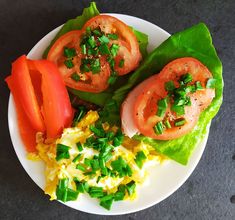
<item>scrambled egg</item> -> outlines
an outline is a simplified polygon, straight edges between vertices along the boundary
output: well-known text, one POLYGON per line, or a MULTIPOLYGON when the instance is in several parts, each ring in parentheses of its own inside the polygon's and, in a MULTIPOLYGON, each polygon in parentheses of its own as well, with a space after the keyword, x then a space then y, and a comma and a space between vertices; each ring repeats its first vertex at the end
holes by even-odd
MULTIPOLYGON (((79 162, 83 163, 85 158, 92 159, 94 155, 99 155, 99 152, 93 148, 84 146, 81 152, 75 144, 79 142, 84 144, 88 138, 94 135, 89 126, 94 124, 99 118, 97 111, 89 111, 83 119, 78 123, 76 127, 68 128, 64 129, 62 136, 60 138, 49 143, 45 143, 45 141, 39 133, 37 137, 37 145, 38 155, 29 155, 29 159, 37 160, 39 156, 46 164, 46 171, 45 169, 46 180, 45 193, 49 195, 52 200, 57 199, 56 191, 59 180, 65 178, 69 179, 69 187, 74 190, 76 190, 76 185, 73 180, 76 176, 80 181, 86 181, 91 186, 102 187, 108 194, 117 192, 119 184, 127 184, 132 181, 140 184, 143 183, 147 176, 147 167, 161 163, 164 159, 163 156, 156 153, 153 148, 140 142, 125 137, 122 145, 114 148, 112 152, 112 157, 106 165, 117 159, 120 155, 125 160, 132 170, 132 175, 123 177, 115 176, 110 176, 108 175, 99 179, 101 172, 97 170, 96 174, 91 176, 87 175, 84 175, 84 172, 76 168, 76 164, 72 161, 80 152, 81 156, 79 162), (70 157, 67 159, 56 160, 56 148, 57 144, 62 144, 70 147, 69 152, 70 157), (146 156, 146 158, 142 168, 140 169, 135 162, 136 152, 143 151, 146 156)), ((117 127, 110 127, 107 123, 103 123, 103 127, 105 131, 110 130, 116 131, 117 127)), ((132 196, 126 194, 124 199, 133 199, 137 196, 135 192, 132 196)))

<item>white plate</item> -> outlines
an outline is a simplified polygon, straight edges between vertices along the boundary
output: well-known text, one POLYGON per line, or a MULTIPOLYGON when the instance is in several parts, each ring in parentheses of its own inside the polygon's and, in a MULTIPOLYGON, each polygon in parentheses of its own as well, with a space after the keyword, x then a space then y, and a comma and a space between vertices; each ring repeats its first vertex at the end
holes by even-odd
MULTIPOLYGON (((74 202, 69 202, 64 204, 75 209, 89 213, 105 215, 114 215, 131 213, 142 210, 160 202, 169 196, 183 184, 194 170, 200 159, 206 144, 207 136, 202 143, 196 148, 187 166, 183 166, 173 161, 170 161, 166 164, 157 166, 151 169, 149 180, 143 185, 138 187, 138 198, 134 201, 128 201, 114 202, 114 203, 110 212, 99 206, 98 201, 90 198, 86 195, 79 195, 78 201, 74 202)), ((8 118, 10 134, 15 151, 22 165, 28 174, 37 185, 43 190, 45 182, 44 171, 44 164, 41 162, 33 162, 26 159, 26 152, 19 134, 19 130, 17 126, 17 119, 13 99, 11 94, 9 100, 8 118)), ((141 19, 127 15, 115 14, 110 14, 118 18, 136 29, 148 34, 149 38, 149 43, 148 50, 150 51, 159 45, 170 36, 166 31, 151 23, 141 19)), ((40 59, 43 52, 58 31, 60 27, 58 27, 43 38, 35 45, 28 55, 29 58, 34 59, 40 59)))

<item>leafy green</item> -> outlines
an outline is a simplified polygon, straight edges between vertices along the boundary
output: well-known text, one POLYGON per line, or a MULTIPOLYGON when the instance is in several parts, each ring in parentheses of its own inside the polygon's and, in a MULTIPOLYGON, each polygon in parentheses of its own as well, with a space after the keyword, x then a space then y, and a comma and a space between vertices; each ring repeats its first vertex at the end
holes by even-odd
POLYGON ((99 12, 96 6, 96 4, 95 2, 91 2, 89 7, 88 8, 84 8, 82 15, 79 16, 74 19, 71 19, 66 22, 62 27, 55 37, 51 42, 47 49, 44 51, 43 58, 46 58, 48 53, 50 49, 57 39, 66 33, 73 30, 80 30, 86 22, 87 21, 91 18, 97 15, 99 15, 99 12))
MULTIPOLYGON (((66 33, 73 30, 80 30, 86 22, 87 21, 93 17, 98 15, 100 14, 96 6, 96 2, 91 2, 89 7, 88 8, 84 8, 82 15, 79 16, 74 19, 71 19, 66 22, 62 27, 45 51, 44 50, 43 58, 46 58, 48 53, 50 49, 57 39, 66 33)), ((69 89, 69 91, 73 94, 86 101, 96 104, 100 106, 104 106, 106 100, 110 99, 116 89, 120 87, 126 82, 127 78, 126 76, 121 76, 123 77, 118 77, 118 78, 114 84, 107 90, 101 93, 96 94, 88 92, 84 92, 73 89, 69 89)), ((143 58, 146 57, 147 53, 148 37, 147 35, 130 27, 133 31, 138 41, 141 53, 143 58)), ((110 36, 113 37, 115 36, 110 36)))
POLYGON ((216 95, 211 104, 206 110, 201 113, 199 120, 194 130, 182 137, 174 140, 164 141, 156 140, 140 135, 141 136, 136 135, 135 138, 153 146, 158 151, 172 159, 184 165, 186 165, 195 147, 200 143, 207 133, 206 130, 208 124, 217 113, 222 103, 223 93, 222 65, 217 55, 208 29, 205 24, 201 23, 182 32, 177 33, 172 36, 150 54, 142 65, 131 77, 128 83, 115 92, 114 99, 121 103, 124 98, 131 88, 141 81, 154 73, 159 72, 165 64, 177 58, 190 56, 196 58, 206 65, 213 75, 213 78, 216 79, 216 95), (159 62, 152 62, 155 60, 159 62), (147 75, 143 75, 144 72, 147 75))

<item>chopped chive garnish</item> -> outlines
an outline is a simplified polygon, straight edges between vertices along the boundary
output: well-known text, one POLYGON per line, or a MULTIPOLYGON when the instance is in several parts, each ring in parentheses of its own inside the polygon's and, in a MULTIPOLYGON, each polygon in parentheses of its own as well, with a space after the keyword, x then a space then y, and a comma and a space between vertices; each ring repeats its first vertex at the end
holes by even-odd
POLYGON ((108 194, 110 195, 105 195, 104 197, 100 198, 100 201, 105 201, 109 200, 113 198, 113 194, 108 194))
POLYGON ((71 59, 67 60, 65 60, 64 63, 66 67, 70 69, 70 68, 74 67, 74 65, 71 59))
POLYGON ((67 146, 62 144, 57 144, 56 159, 58 161, 62 159, 68 159, 70 158, 69 151, 70 147, 67 146))
POLYGON ((95 34, 93 35, 99 36, 103 35, 102 34, 100 30, 96 29, 95 28, 92 32, 95 34))
POLYGON ((92 48, 96 47, 96 42, 94 36, 90 36, 87 41, 88 43, 91 47, 92 48))
POLYGON ((75 71, 72 75, 71 73, 71 77, 74 81, 78 82, 80 79, 80 77, 75 71))
POLYGON ((99 159, 99 164, 100 168, 104 169, 105 167, 105 162, 103 158, 99 159))
POLYGON ((102 35, 102 36, 98 38, 102 45, 103 44, 108 44, 109 42, 108 36, 107 38, 105 35, 102 35))
POLYGON ((80 182, 76 182, 76 188, 78 192, 83 193, 85 192, 84 185, 84 183, 80 182))
POLYGON ((76 52, 75 48, 69 48, 65 47, 64 50, 64 56, 67 58, 71 58, 75 56, 76 56, 76 52))
POLYGON ((159 122, 154 126, 154 130, 156 134, 162 134, 163 132, 163 124, 161 120, 160 122, 159 122))
POLYGON ((168 103, 167 105, 167 98, 162 98, 164 99, 159 100, 157 106, 158 104, 158 109, 157 114, 159 117, 163 117, 165 114, 168 103))
POLYGON ((113 197, 112 199, 104 201, 102 201, 100 202, 100 206, 104 207, 105 209, 110 210, 114 199, 113 197))
POLYGON ((90 129, 96 136, 101 137, 105 137, 105 132, 102 126, 98 128, 93 125, 90 125, 90 129))
POLYGON ((80 153, 83 149, 82 144, 79 142, 77 142, 76 145, 80 153))
POLYGON ((211 78, 209 79, 208 79, 206 84, 206 88, 209 88, 214 89, 216 85, 216 79, 212 78, 211 78))
POLYGON ((180 99, 175 99, 174 101, 174 105, 179 106, 183 106, 185 103, 185 99, 183 98, 178 98, 180 99))
POLYGON ((122 68, 124 65, 124 59, 121 59, 119 63, 119 67, 122 68))
POLYGON ((193 79, 191 74, 187 73, 188 74, 185 74, 180 77, 180 81, 181 81, 185 84, 192 82, 193 79))
POLYGON ((138 151, 140 152, 137 152, 136 156, 135 161, 138 167, 141 169, 143 165, 143 162, 146 158, 147 160, 147 158, 143 151, 138 151))
POLYGON ((106 137, 107 137, 109 141, 113 140, 113 139, 115 135, 113 131, 109 131, 106 133, 106 137))
POLYGON ((84 163, 87 167, 91 167, 91 160, 87 158, 84 159, 84 163))
POLYGON ((177 119, 174 124, 176 126, 181 126, 185 124, 186 122, 186 120, 184 119, 177 119))
POLYGON ((101 187, 90 187, 89 191, 89 195, 93 198, 99 198, 103 196, 104 195, 103 188, 101 187))
POLYGON ((100 60, 98 59, 97 59, 93 60, 93 62, 91 64, 91 70, 93 74, 96 74, 100 72, 101 68, 100 64, 100 60))
POLYGON ((82 53, 82 54, 86 54, 86 45, 84 44, 81 45, 82 53))
POLYGON ((185 99, 185 105, 187 106, 191 106, 191 100, 189 96, 188 95, 185 99))
POLYGON ((80 164, 77 164, 76 167, 76 169, 78 169, 84 172, 85 172, 86 168, 85 170, 85 167, 80 164))
POLYGON ((117 40, 118 39, 118 35, 116 34, 109 34, 107 35, 109 39, 113 40, 117 40))
POLYGON ((170 124, 169 120, 165 120, 164 123, 164 124, 166 127, 166 128, 170 129, 171 128, 171 124, 170 124))
POLYGON ((177 116, 180 116, 185 114, 184 106, 182 106, 172 105, 171 110, 175 112, 177 116))
POLYGON ((87 35, 91 35, 91 27, 87 27, 86 29, 86 33, 87 35))
POLYGON ((202 90, 203 88, 200 81, 196 81, 195 84, 196 90, 202 90))
POLYGON ((115 61, 110 55, 108 58, 107 56, 107 61, 108 61, 111 69, 113 70, 115 65, 115 61))
POLYGON ((169 81, 165 83, 165 89, 166 91, 170 91, 170 92, 174 90, 175 88, 174 82, 173 81, 169 81))
POLYGON ((101 44, 99 47, 99 51, 101 55, 109 55, 110 53, 109 48, 107 44, 101 44))
POLYGON ((95 171, 99 169, 100 168, 98 159, 95 159, 91 160, 91 166, 93 171, 95 171))
POLYGON ((73 121, 73 125, 71 126, 77 126, 78 122, 85 116, 86 112, 86 108, 82 106, 81 105, 78 109, 78 110, 75 114, 73 121))
POLYGON ((72 162, 76 163, 80 158, 81 158, 82 154, 78 154, 73 160, 72 162))
POLYGON ((135 191, 136 185, 134 181, 129 182, 127 185, 126 183, 126 188, 128 192, 129 195, 132 195, 135 191))
POLYGON ((90 69, 87 64, 82 64, 81 63, 80 68, 81 73, 90 72, 90 69))
POLYGON ((117 44, 112 44, 111 48, 110 46, 110 51, 113 57, 115 57, 117 54, 120 46, 117 44))

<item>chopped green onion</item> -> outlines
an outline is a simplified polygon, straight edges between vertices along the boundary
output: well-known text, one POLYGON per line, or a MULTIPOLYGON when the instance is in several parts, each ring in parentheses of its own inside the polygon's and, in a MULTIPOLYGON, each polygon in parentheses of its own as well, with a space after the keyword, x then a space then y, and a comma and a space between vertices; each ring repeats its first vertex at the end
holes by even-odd
POLYGON ((84 44, 81 45, 82 53, 82 54, 86 54, 86 45, 84 44))
POLYGON ((202 90, 203 88, 200 81, 196 81, 195 84, 196 90, 202 90))
POLYGON ((89 162, 91 162, 91 166, 93 171, 97 171, 99 168, 100 170, 99 161, 98 159, 94 159, 89 162))
POLYGON ((168 103, 167 105, 167 98, 162 98, 164 99, 159 100, 157 106, 158 104, 158 109, 157 114, 159 117, 163 117, 165 114, 167 107, 168 103))
POLYGON ((67 58, 71 58, 75 56, 76 56, 76 52, 75 48, 69 48, 65 47, 64 50, 64 56, 67 58))
POLYGON ((104 127, 98 128, 93 125, 90 125, 90 127, 89 127, 92 132, 98 137, 105 137, 105 132, 103 128, 104 127))
POLYGON ((71 77, 74 81, 78 82, 80 79, 80 77, 75 71, 72 75, 71 73, 71 77))
POLYGON ((171 124, 170 124, 169 120, 165 120, 164 123, 164 124, 166 127, 166 128, 170 129, 171 128, 171 124))
POLYGON ((216 85, 216 79, 212 78, 211 78, 209 79, 208 79, 206 84, 206 88, 209 88, 214 89, 216 85))
POLYGON ((183 106, 185 103, 185 99, 183 98, 178 98, 180 99, 175 99, 174 101, 174 105, 179 106, 183 106))
POLYGON ((67 197, 66 201, 73 201, 77 200, 77 199, 79 192, 72 190, 74 189, 67 188, 67 197))
POLYGON ((89 195, 93 198, 99 198, 103 196, 104 195, 103 188, 101 187, 90 187, 89 191, 89 195))
POLYGON ((124 199, 125 193, 126 192, 117 191, 114 195, 114 200, 116 201, 120 201, 124 199))
POLYGON ((124 65, 124 59, 121 59, 119 63, 119 67, 122 68, 124 65))
POLYGON ((184 115, 185 113, 185 111, 184 106, 182 106, 172 105, 171 110, 175 112, 177 115, 178 116, 184 115))
POLYGON ((129 195, 132 195, 134 193, 136 186, 135 182, 133 181, 129 182, 126 186, 126 190, 127 189, 129 195))
POLYGON ((103 201, 100 202, 100 206, 104 207, 105 209, 110 210, 114 199, 113 197, 112 199, 103 201))
POLYGON ((90 72, 90 69, 88 65, 86 64, 82 64, 81 63, 80 68, 81 73, 90 72))
POLYGON ((110 53, 109 48, 107 44, 101 44, 99 47, 99 51, 101 55, 109 55, 110 53))
POLYGON ((107 137, 109 141, 113 140, 113 139, 115 135, 113 131, 109 131, 106 133, 106 137, 107 137))
POLYGON ((92 63, 91 64, 91 70, 93 74, 96 74, 100 72, 101 68, 100 64, 100 60, 98 59, 94 59, 92 63))
POLYGON ((174 126, 181 126, 185 124, 186 122, 186 120, 184 119, 177 119, 174 124, 176 125, 174 126))
POLYGON ((147 160, 147 158, 143 151, 138 151, 140 152, 137 152, 136 156, 135 161, 138 167, 141 169, 143 165, 143 162, 146 158, 147 160))
POLYGON ((187 106, 191 106, 191 100, 189 96, 187 96, 185 100, 185 105, 187 106))
POLYGON ((93 143, 94 145, 95 140, 94 136, 92 136, 88 138, 87 137, 86 141, 84 145, 87 147, 92 147, 93 143))
POLYGON ((103 35, 102 34, 100 30, 96 29, 95 28, 92 32, 95 34, 93 35, 99 36, 103 35))
POLYGON ((84 163, 87 167, 91 167, 91 160, 87 158, 84 159, 84 163))
POLYGON ((180 77, 180 81, 181 81, 185 84, 192 82, 193 79, 191 74, 187 73, 188 74, 185 74, 180 77))
POLYGON ((72 162, 76 163, 80 158, 81 158, 82 154, 78 154, 73 160, 72 162))
POLYGON ((56 159, 58 161, 62 159, 68 159, 70 158, 69 151, 70 147, 67 146, 62 144, 57 144, 56 159))
POLYGON ((105 167, 105 162, 103 158, 100 158, 99 161, 99 165, 101 169, 104 169, 105 167))
POLYGON ((83 193, 85 192, 84 185, 84 183, 80 182, 76 182, 76 188, 78 192, 83 193))
POLYGON ((105 35, 102 35, 102 36, 98 38, 102 45, 103 44, 108 44, 109 42, 108 36, 107 38, 105 35))
POLYGON ((118 35, 116 34, 109 34, 107 35, 109 39, 113 40, 117 40, 118 39, 118 35))
POLYGON ((77 142, 76 145, 80 153, 83 149, 82 144, 79 142, 77 142))
POLYGON ((73 125, 71 126, 75 126, 73 127, 77 126, 78 122, 85 116, 86 112, 86 108, 82 106, 79 106, 78 110, 75 114, 73 121, 73 125))
POLYGON ((91 27, 87 27, 86 29, 86 33, 87 35, 91 35, 91 27))
POLYGON ((66 67, 70 69, 70 68, 74 67, 74 65, 71 59, 67 60, 65 60, 64 63, 66 67))
POLYGON ((165 90, 170 92, 174 90, 175 88, 174 82, 173 81, 169 81, 165 83, 165 90))
POLYGON ((112 44, 111 48, 110 46, 110 51, 113 57, 115 57, 117 54, 120 46, 117 44, 112 44))
POLYGON ((80 164, 77 164, 76 167, 76 169, 80 169, 78 170, 85 172, 86 168, 85 170, 85 167, 80 164))
POLYGON ((163 124, 161 120, 160 122, 159 122, 154 126, 154 130, 156 134, 162 134, 163 132, 163 124))
POLYGON ((91 47, 91 48, 95 48, 96 46, 96 42, 94 36, 90 36, 87 41, 88 43, 91 47))

